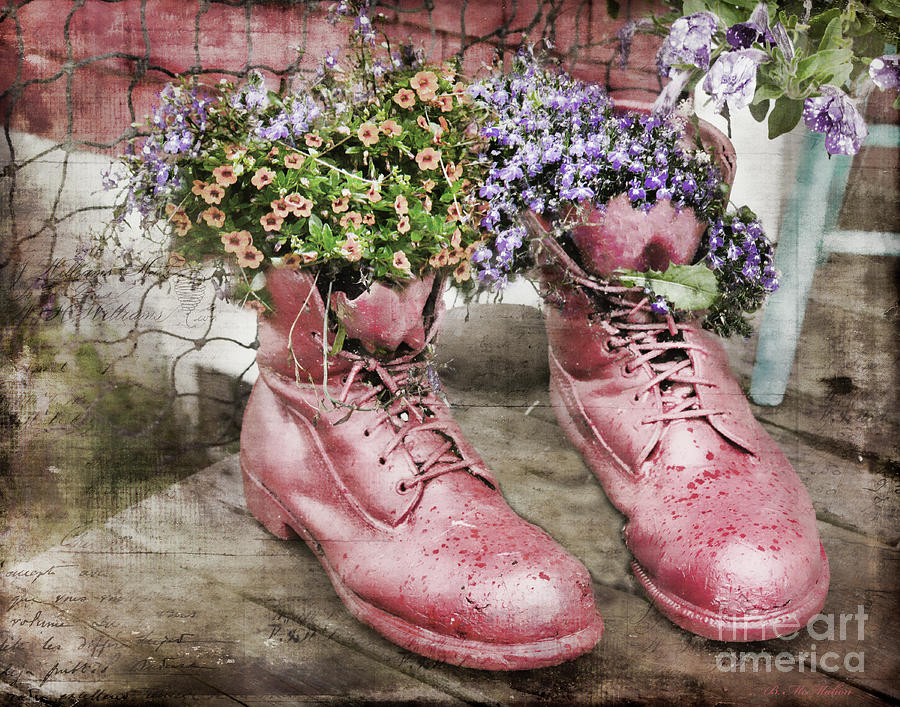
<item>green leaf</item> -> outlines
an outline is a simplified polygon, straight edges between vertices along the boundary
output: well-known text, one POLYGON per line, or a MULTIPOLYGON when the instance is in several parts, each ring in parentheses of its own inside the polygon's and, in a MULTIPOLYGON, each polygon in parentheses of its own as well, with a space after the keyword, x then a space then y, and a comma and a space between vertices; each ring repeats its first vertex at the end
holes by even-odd
POLYGON ((322 237, 323 229, 323 223, 319 216, 313 213, 308 217, 308 223, 310 235, 314 238, 319 239, 322 237))
POLYGON ((710 308, 718 295, 717 279, 715 275, 703 262, 693 265, 670 265, 664 273, 652 270, 645 273, 628 270, 617 271, 618 276, 624 285, 649 287, 655 294, 663 296, 677 309, 686 310, 698 310, 710 308))
POLYGON ((682 11, 684 16, 708 10, 706 3, 701 0, 685 0, 682 11))
POLYGON ((827 50, 844 48, 847 42, 842 38, 842 18, 838 15, 828 23, 819 45, 818 51, 821 52, 827 50))
POLYGON ((843 83, 844 79, 838 82, 836 78, 844 75, 849 76, 849 72, 852 71, 852 51, 846 47, 839 49, 830 49, 818 52, 802 60, 798 64, 796 74, 797 78, 802 80, 816 76, 821 78, 821 83, 843 83))
POLYGON ((341 351, 346 335, 346 330, 343 321, 339 321, 339 326, 330 352, 330 356, 334 356, 341 351))
POLYGON ((250 290, 254 292, 258 291, 262 289, 266 286, 266 276, 264 271, 259 271, 254 277, 250 284, 250 290))
POLYGON ((798 123, 802 115, 803 105, 803 101, 795 100, 785 97, 780 97, 775 103, 768 120, 768 135, 769 139, 773 139, 793 129, 798 123))
POLYGON ((781 87, 770 84, 762 84, 757 86, 753 101, 754 103, 763 101, 764 100, 779 99, 783 94, 783 90, 781 87))
POLYGON ((871 6, 875 9, 880 10, 891 17, 900 19, 900 2, 897 0, 871 0, 871 6))
POLYGON ((751 103, 749 110, 754 119, 758 122, 763 122, 769 110, 770 104, 770 100, 764 100, 758 103, 751 103))

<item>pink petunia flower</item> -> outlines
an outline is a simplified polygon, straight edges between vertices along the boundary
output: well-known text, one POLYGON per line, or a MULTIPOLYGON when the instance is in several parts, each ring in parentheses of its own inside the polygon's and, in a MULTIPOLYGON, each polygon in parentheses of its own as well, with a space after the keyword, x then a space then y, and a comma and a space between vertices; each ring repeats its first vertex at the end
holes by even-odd
POLYGON ((448 112, 452 111, 453 107, 453 101, 452 96, 448 95, 445 95, 434 98, 434 103, 439 107, 442 112, 448 112))
POLYGON ((410 108, 414 105, 416 100, 414 91, 407 89, 400 89, 393 97, 392 99, 396 104, 402 108, 410 108))
POLYGON ((250 246, 252 241, 251 234, 245 230, 223 233, 219 237, 225 247, 225 251, 237 254, 242 252, 250 246))
POLYGON ((258 268, 262 262, 264 257, 261 251, 257 250, 254 246, 251 245, 241 252, 237 254, 238 263, 240 267, 247 267, 253 269, 258 268))
POLYGON ((290 253, 282 257, 281 262, 282 267, 289 270, 297 270, 300 266, 302 261, 300 255, 294 253, 290 253))
POLYGON ((460 263, 454 271, 453 276, 456 282, 461 283, 471 278, 471 266, 470 261, 467 260, 460 263))
POLYGON ((270 205, 274 214, 282 219, 288 216, 293 210, 292 204, 288 203, 286 199, 282 198, 282 199, 273 200, 270 205))
POLYGON ((380 129, 382 133, 389 137, 396 137, 402 134, 402 128, 397 122, 392 119, 389 119, 382 122, 380 126, 380 129))
POLYGON ((284 200, 289 206, 292 212, 295 216, 307 218, 311 215, 314 203, 309 199, 295 192, 286 196, 284 200))
POLYGON ((284 158, 284 164, 287 169, 301 169, 304 161, 304 157, 298 153, 290 152, 284 158))
POLYGON ((346 240, 341 246, 341 253, 348 262, 355 262, 361 259, 363 253, 362 246, 356 237, 351 235, 346 240))
POLYGON ((225 195, 225 190, 217 184, 208 184, 202 191, 201 195, 204 201, 209 204, 219 204, 225 195))

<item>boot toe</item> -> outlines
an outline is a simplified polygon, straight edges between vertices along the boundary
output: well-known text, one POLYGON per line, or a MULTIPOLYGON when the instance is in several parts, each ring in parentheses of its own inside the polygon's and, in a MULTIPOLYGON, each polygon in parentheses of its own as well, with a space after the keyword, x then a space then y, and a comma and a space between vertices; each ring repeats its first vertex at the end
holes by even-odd
POLYGON ((792 633, 801 627, 822 608, 828 588, 829 568, 817 532, 785 532, 785 525, 792 529, 798 521, 782 517, 783 524, 769 517, 768 522, 757 521, 747 524, 719 522, 715 527, 704 528, 702 523, 694 523, 690 530, 657 542, 660 552, 646 552, 646 544, 637 543, 633 548, 635 573, 648 592, 672 620, 684 628, 715 640, 738 641, 762 640, 792 633))
MULTIPOLYGON (((594 603, 591 579, 585 567, 539 529, 515 517, 492 526, 475 528, 476 536, 436 532, 423 540, 417 539, 389 558, 361 557, 356 571, 343 580, 361 599, 419 632, 431 636, 430 643, 460 653, 451 661, 469 667, 504 669, 553 665, 589 651, 601 637, 603 625, 594 603)), ((453 528, 467 530, 465 524, 453 528)))

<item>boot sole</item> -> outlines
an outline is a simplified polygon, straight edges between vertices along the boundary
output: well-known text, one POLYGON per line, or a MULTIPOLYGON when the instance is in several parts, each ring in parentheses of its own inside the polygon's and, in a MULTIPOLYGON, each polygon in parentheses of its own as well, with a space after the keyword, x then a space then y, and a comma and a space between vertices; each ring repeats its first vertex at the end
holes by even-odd
POLYGON ((274 536, 283 540, 302 539, 320 561, 338 595, 353 616, 391 641, 402 647, 426 657, 462 667, 489 670, 521 670, 553 666, 575 658, 591 650, 601 637, 604 623, 598 613, 594 623, 570 635, 541 639, 530 643, 504 644, 476 641, 443 634, 418 626, 369 603, 344 584, 339 575, 331 565, 319 542, 264 485, 247 471, 242 458, 241 465, 246 502, 251 514, 274 536))
MULTIPOLYGON (((802 594, 803 601, 762 613, 740 617, 716 613, 693 604, 676 595, 664 591, 655 584, 646 570, 634 559, 631 564, 632 570, 657 608, 670 620, 678 626, 703 637, 721 641, 746 642, 773 638, 790 634, 806 625, 807 621, 818 613, 825 604, 831 573, 820 541, 820 549, 823 560, 823 572, 807 592, 802 594)), ((555 376, 551 375, 550 384, 550 398, 560 427, 586 461, 590 456, 591 442, 581 431, 571 416, 562 412, 566 409, 555 376)), ((551 355, 551 371, 559 365, 551 355)), ((599 481, 601 476, 594 472, 599 481)))

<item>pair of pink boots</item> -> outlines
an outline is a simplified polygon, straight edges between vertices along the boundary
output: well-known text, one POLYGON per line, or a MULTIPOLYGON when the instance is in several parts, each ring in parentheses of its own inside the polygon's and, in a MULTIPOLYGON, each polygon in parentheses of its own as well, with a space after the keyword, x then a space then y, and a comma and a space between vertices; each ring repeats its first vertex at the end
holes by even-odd
MULTIPOLYGON (((604 630, 587 569, 540 529, 523 520, 506 504, 493 477, 436 394, 427 353, 439 327, 442 287, 432 276, 396 290, 380 284, 352 299, 340 291, 326 302, 312 277, 299 271, 272 270, 267 281, 277 311, 259 321, 259 377, 245 411, 241 440, 241 463, 248 509, 279 538, 301 537, 318 556, 345 605, 355 616, 397 644, 428 657, 467 667, 508 671, 553 665, 591 650, 604 630), (325 320, 341 323, 347 338, 333 356, 334 326, 323 337, 325 320)), ((694 325, 654 313, 641 293, 621 288, 588 289, 578 283, 597 283, 549 240, 542 273, 549 345, 551 399, 560 424, 620 511, 628 517, 624 539, 634 556, 633 571, 658 609, 678 625, 701 636, 726 641, 761 640, 795 632, 823 607, 830 576, 809 496, 778 446, 755 420, 718 341, 694 325)), ((703 229, 689 212, 675 213, 666 201, 646 215, 636 212, 628 228, 584 228, 571 233, 585 267, 597 272, 617 267, 664 269, 667 264, 692 262, 703 229)), ((723 135, 700 128, 704 142, 715 144, 727 181, 733 174, 733 152, 723 135)))
MULTIPOLYGON (((322 339, 326 304, 311 277, 298 271, 274 270, 267 280, 277 312, 260 320, 259 376, 245 413, 241 442, 241 461, 248 509, 279 538, 301 537, 318 556, 342 600, 356 617, 399 645, 428 657, 467 667, 498 670, 546 667, 590 651, 603 631, 587 569, 540 529, 520 518, 506 504, 493 477, 432 388, 426 351, 439 326, 441 287, 431 278, 416 280, 401 291, 377 284, 354 300, 341 293, 331 297, 329 320, 341 320, 348 336, 340 353, 329 356, 334 334, 322 339)), ((609 292, 607 310, 599 313, 579 289, 560 283, 550 286, 558 303, 547 310, 552 400, 561 424, 616 505, 629 518, 624 537, 635 558, 633 570, 658 608, 678 625, 706 637, 723 640, 756 640, 794 632, 821 609, 829 574, 808 495, 781 451, 754 419, 719 343, 696 327, 661 318, 626 293, 609 292)))

